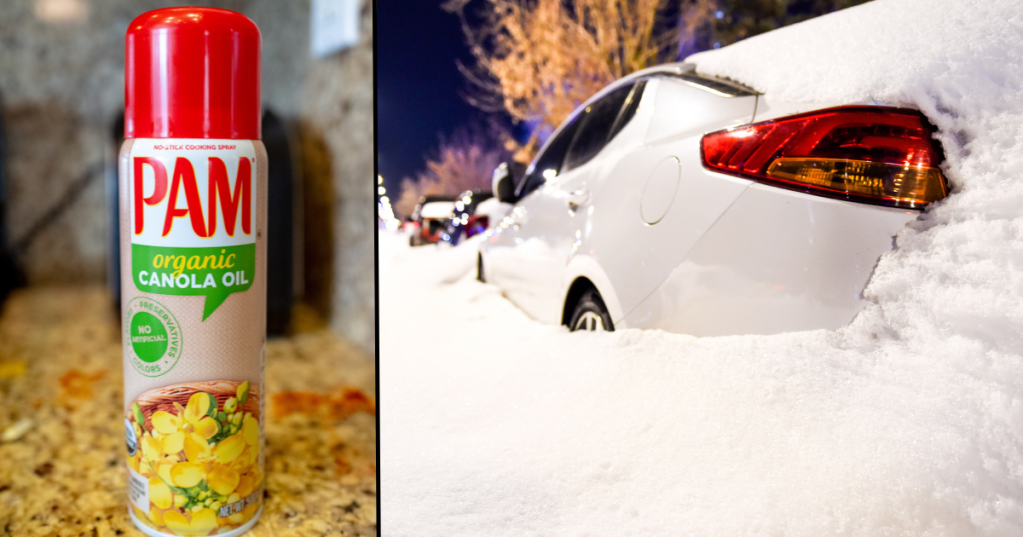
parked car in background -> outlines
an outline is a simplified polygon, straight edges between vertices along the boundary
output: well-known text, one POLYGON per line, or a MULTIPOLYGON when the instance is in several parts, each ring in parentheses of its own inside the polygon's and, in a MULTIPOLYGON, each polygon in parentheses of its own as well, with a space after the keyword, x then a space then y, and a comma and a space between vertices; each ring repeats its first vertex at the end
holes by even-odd
POLYGON ((469 225, 472 229, 470 236, 482 233, 491 228, 509 214, 513 206, 510 204, 502 202, 495 197, 491 197, 477 204, 473 217, 469 218, 469 225))
POLYGON ((410 238, 410 246, 418 246, 426 244, 434 244, 439 242, 447 221, 451 218, 455 207, 455 201, 453 197, 447 196, 424 196, 414 210, 412 216, 412 221, 416 223, 410 238))
POLYGON ((928 205, 946 196, 948 186, 938 166, 943 157, 928 120, 918 111, 875 104, 835 102, 812 107, 785 102, 734 83, 697 74, 690 64, 672 64, 642 71, 615 82, 584 103, 553 134, 521 177, 506 167, 495 172, 494 192, 501 201, 514 204, 508 216, 487 233, 478 257, 478 278, 498 285, 506 296, 533 318, 578 329, 653 328, 697 335, 768 334, 807 329, 836 328, 846 324, 866 305, 861 294, 880 256, 892 249, 893 236, 928 205))
POLYGON ((477 189, 462 192, 456 199, 452 216, 448 221, 441 239, 454 245, 458 244, 462 238, 469 238, 486 230, 488 226, 489 218, 486 213, 477 214, 477 208, 484 202, 493 198, 491 191, 482 191, 477 189))

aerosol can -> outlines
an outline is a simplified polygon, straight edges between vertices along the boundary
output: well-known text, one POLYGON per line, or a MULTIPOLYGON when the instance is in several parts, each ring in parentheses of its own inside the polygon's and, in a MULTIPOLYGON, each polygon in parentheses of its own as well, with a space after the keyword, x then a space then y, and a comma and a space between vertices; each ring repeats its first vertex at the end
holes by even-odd
POLYGON ((261 140, 260 66, 261 36, 256 24, 241 14, 221 9, 186 7, 150 11, 133 20, 126 34, 125 141, 119 156, 119 188, 123 350, 129 511, 137 527, 150 536, 209 535, 241 535, 259 518, 263 497, 264 363, 266 300, 267 156, 261 140))

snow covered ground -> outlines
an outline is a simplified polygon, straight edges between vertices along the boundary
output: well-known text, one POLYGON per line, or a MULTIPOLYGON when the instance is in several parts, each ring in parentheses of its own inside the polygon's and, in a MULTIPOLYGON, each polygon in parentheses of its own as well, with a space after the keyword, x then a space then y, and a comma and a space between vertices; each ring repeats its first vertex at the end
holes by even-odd
POLYGON ((408 249, 400 236, 380 236, 380 383, 382 530, 386 535, 768 535, 1023 535, 1023 6, 1017 1, 879 0, 692 57, 701 72, 727 76, 788 101, 875 100, 920 108, 938 127, 954 192, 897 237, 897 249, 882 259, 865 294, 875 303, 844 329, 775 335, 704 338, 639 330, 578 334, 532 321, 490 286, 473 281, 475 247, 408 249))

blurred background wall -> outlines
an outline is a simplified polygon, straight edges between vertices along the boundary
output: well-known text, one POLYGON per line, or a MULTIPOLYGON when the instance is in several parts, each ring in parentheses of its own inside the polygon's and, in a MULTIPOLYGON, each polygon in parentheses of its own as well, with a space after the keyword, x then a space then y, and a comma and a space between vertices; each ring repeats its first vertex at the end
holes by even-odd
POLYGON ((153 0, 4 0, 0 5, 0 88, 6 145, 0 165, 5 169, 0 184, 7 249, 28 285, 84 285, 105 283, 110 265, 112 227, 110 166, 118 148, 115 133, 124 100, 124 34, 131 20, 148 10, 177 5, 199 5, 231 9, 246 14, 257 23, 263 34, 263 66, 262 89, 265 108, 280 117, 289 136, 295 182, 294 229, 295 299, 365 350, 372 353, 374 336, 373 232, 374 228, 373 122, 371 4, 362 0, 358 43, 318 59, 310 53, 311 0, 216 0, 185 3, 153 0))

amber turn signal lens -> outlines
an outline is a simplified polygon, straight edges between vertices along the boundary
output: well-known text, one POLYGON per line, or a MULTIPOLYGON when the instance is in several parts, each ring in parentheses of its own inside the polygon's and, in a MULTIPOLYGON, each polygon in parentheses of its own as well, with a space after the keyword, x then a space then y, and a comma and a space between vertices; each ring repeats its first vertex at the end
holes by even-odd
POLYGON ((904 109, 869 106, 850 106, 817 111, 708 134, 702 138, 701 150, 704 166, 711 170, 747 178, 771 185, 821 196, 886 206, 920 209, 947 196, 947 183, 938 166, 942 152, 933 137, 933 128, 918 111, 904 109))
POLYGON ((782 180, 824 188, 832 191, 873 198, 896 200, 907 205, 922 206, 945 197, 947 193, 941 172, 937 168, 848 160, 796 158, 776 159, 769 167, 765 175, 782 180))

